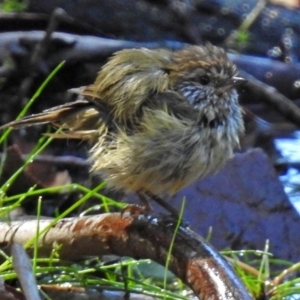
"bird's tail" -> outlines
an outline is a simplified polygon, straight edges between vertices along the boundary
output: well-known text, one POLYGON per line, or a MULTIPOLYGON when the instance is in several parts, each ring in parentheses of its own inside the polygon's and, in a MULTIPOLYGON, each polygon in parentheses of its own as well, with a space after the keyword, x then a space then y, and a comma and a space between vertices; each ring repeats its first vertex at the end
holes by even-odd
POLYGON ((53 136, 57 138, 91 139, 97 133, 99 133, 99 129, 105 125, 108 115, 95 104, 91 101, 85 100, 79 100, 77 101, 54 107, 50 109, 46 110, 41 113, 27 116, 19 120, 13 121, 0 127, 0 131, 10 127, 15 129, 30 126, 51 123, 55 128, 62 127, 61 133, 53 136))

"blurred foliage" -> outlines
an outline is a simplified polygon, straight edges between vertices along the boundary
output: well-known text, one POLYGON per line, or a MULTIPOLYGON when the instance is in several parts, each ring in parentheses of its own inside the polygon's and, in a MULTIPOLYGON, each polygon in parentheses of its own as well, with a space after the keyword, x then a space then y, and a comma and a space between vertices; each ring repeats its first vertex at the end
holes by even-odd
POLYGON ((0 5, 0 12, 8 13, 9 12, 17 12, 24 11, 27 6, 28 2, 25 0, 5 0, 2 2, 1 0, 0 5))

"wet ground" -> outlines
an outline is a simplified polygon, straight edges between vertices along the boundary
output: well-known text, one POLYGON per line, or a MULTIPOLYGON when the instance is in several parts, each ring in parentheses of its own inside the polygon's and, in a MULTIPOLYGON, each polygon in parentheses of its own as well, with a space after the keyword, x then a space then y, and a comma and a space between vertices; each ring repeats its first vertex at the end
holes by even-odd
POLYGON ((300 214, 300 173, 299 168, 296 168, 295 165, 299 167, 300 165, 300 131, 296 131, 290 137, 282 138, 275 139, 275 144, 276 148, 280 151, 282 156, 286 163, 291 165, 285 174, 279 176, 280 180, 284 185, 284 190, 288 195, 291 202, 295 207, 300 214))

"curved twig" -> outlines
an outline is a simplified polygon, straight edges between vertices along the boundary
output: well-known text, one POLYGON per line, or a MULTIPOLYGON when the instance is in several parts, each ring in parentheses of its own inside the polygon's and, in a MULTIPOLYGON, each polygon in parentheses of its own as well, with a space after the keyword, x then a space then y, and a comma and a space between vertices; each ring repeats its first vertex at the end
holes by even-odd
POLYGON ((294 103, 289 99, 280 93, 274 88, 260 81, 252 76, 246 72, 241 70, 240 73, 241 76, 248 80, 244 87, 246 89, 250 91, 257 99, 261 99, 261 101, 266 103, 272 106, 276 109, 281 113, 283 117, 297 125, 300 126, 300 108, 294 103))
MULTIPOLYGON (((53 226, 50 220, 41 220, 39 225, 42 230, 50 227, 46 233, 42 234, 39 239, 39 254, 48 255, 52 249, 54 243, 62 245, 59 250, 60 258, 70 260, 89 255, 97 255, 112 254, 137 258, 149 258, 165 266, 174 229, 170 221, 146 218, 145 216, 132 216, 124 218, 117 213, 77 218, 63 219, 53 226)), ((191 288, 199 298, 214 300, 253 299, 227 261, 202 238, 187 228, 180 227, 177 233, 170 263, 170 270, 191 288)), ((8 246, 12 241, 23 244, 36 235, 36 229, 37 221, 30 220, 25 222, 0 223, 0 244, 8 246)))

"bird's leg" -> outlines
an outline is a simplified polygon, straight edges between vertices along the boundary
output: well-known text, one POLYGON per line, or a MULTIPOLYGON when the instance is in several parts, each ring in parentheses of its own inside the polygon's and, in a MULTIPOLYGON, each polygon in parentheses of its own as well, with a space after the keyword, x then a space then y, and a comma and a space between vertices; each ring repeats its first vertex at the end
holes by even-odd
POLYGON ((139 199, 142 203, 142 205, 134 204, 130 204, 125 207, 121 212, 121 213, 123 217, 126 213, 130 213, 128 214, 132 215, 149 214, 153 210, 146 196, 141 192, 137 192, 139 199))
POLYGON ((148 191, 144 191, 144 194, 148 196, 149 197, 166 210, 177 220, 180 218, 178 211, 171 205, 167 202, 158 196, 154 194, 153 193, 148 191))
POLYGON ((142 204, 142 205, 131 204, 125 207, 122 211, 122 215, 125 215, 125 213, 129 213, 130 215, 147 214, 148 214, 153 211, 153 209, 147 197, 148 197, 153 200, 171 214, 172 217, 177 221, 180 217, 178 211, 171 205, 160 197, 148 191, 138 191, 137 194, 142 204))
POLYGON ((142 202, 144 210, 149 213, 153 211, 153 209, 149 201, 143 192, 137 192, 137 196, 138 195, 140 201, 142 202))

